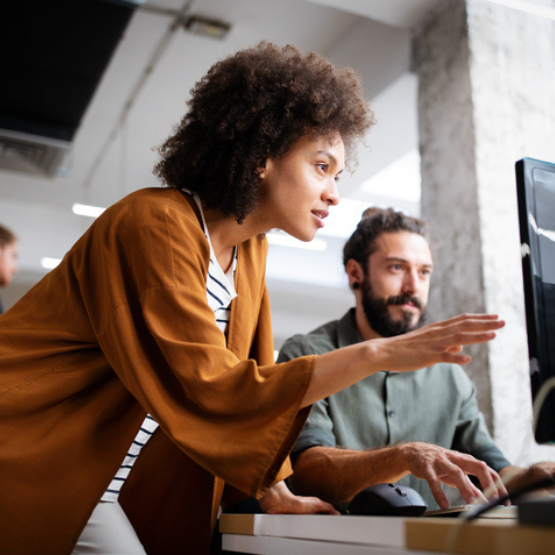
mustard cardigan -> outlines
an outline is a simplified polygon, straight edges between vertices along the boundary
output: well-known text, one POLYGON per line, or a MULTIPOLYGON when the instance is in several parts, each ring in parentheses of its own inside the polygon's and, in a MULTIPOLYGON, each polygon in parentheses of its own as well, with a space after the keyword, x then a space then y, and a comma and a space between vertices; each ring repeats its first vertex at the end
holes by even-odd
POLYGON ((309 411, 299 409, 313 372, 314 357, 304 357, 284 364, 274 365, 269 302, 264 280, 267 243, 263 235, 239 245, 235 287, 239 296, 232 303, 227 344, 205 299, 210 248, 193 209, 181 191, 156 188, 136 191, 104 212, 66 255, 65 259, 0 319, 0 554, 70 554, 93 509, 116 472, 148 411, 161 426, 142 451, 120 494, 120 501, 149 554, 206 553, 225 483, 258 497, 275 481, 291 473, 287 457, 309 411))

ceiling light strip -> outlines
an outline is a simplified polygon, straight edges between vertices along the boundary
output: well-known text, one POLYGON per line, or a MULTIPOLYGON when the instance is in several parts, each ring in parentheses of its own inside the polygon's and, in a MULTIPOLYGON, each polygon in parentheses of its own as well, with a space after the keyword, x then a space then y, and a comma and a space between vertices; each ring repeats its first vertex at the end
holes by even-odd
POLYGON ((315 239, 309 242, 304 242, 296 239, 290 236, 274 233, 267 233, 267 239, 269 243, 274 245, 316 251, 323 251, 327 249, 327 242, 320 239, 315 239))
POLYGON ((47 257, 43 257, 40 262, 42 267, 50 270, 56 268, 54 267, 58 266, 61 261, 61 259, 57 258, 47 257))
POLYGON ((88 205, 80 204, 75 202, 72 207, 72 212, 77 215, 85 216, 89 217, 96 218, 102 214, 105 210, 105 208, 88 205))

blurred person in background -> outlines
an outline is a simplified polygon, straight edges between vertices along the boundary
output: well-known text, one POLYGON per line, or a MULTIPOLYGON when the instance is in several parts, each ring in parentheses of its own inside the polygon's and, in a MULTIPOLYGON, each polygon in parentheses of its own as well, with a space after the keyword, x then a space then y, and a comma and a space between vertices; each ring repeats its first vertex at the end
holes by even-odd
MULTIPOLYGON (((18 241, 15 234, 4 226, 0 225, 0 287, 4 287, 9 284, 18 270, 17 259, 18 261, 18 241)), ((1 297, 0 299, 0 314, 4 313, 1 297)))

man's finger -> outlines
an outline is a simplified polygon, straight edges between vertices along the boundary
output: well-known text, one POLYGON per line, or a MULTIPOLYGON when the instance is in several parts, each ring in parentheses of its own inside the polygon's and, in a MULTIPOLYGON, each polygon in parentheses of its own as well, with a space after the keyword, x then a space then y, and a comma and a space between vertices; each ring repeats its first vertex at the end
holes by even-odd
POLYGON ((446 467, 446 472, 454 483, 464 499, 465 503, 469 504, 473 503, 477 499, 487 501, 478 488, 474 486, 466 474, 462 471, 460 467, 454 464, 450 463, 446 467))
POLYGON ((477 477, 481 485, 485 497, 489 499, 493 497, 499 497, 497 486, 496 488, 495 480, 492 475, 491 470, 485 462, 474 460, 469 464, 464 466, 468 474, 471 474, 477 477))
POLYGON ((427 481, 434 498, 442 510, 449 508, 449 502, 446 496, 441 487, 440 481, 434 473, 429 472, 427 477, 425 478, 427 481))
POLYGON ((490 499, 494 497, 500 497, 506 495, 507 491, 499 475, 488 466, 485 462, 477 460, 468 456, 462 456, 461 460, 456 462, 464 469, 466 473, 476 476, 479 481, 486 498, 490 499))
POLYGON ((489 499, 495 497, 503 497, 508 495, 508 491, 503 482, 500 476, 494 471, 488 469, 492 481, 492 485, 484 489, 482 482, 480 481, 482 485, 484 491, 484 495, 489 499))

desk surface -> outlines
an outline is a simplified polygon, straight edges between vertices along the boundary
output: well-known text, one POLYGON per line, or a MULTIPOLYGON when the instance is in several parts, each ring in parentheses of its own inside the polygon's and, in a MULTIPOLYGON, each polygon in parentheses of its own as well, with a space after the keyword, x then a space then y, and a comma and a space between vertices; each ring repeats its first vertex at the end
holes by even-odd
POLYGON ((505 519, 501 520, 483 519, 468 524, 453 518, 412 518, 312 515, 240 515, 226 514, 221 516, 220 529, 224 535, 223 544, 225 550, 264 555, 281 555, 285 553, 351 555, 365 554, 384 555, 436 553, 458 553, 472 555, 548 555, 555 553, 555 528, 519 525, 516 520, 505 519))

